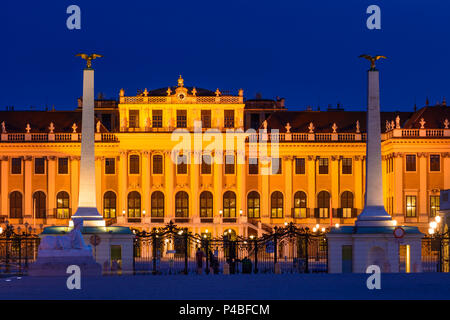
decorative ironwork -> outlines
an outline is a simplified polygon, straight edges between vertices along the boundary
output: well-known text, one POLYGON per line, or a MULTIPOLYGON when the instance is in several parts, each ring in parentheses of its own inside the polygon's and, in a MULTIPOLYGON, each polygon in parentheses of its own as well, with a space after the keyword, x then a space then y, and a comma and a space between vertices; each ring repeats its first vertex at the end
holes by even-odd
POLYGON ((32 262, 36 259, 40 239, 36 234, 32 233, 33 229, 28 223, 25 223, 24 227, 15 227, 11 225, 6 221, 5 226, 0 234, 0 274, 11 275, 21 275, 26 273, 29 265, 32 262))
POLYGON ((313 232, 308 228, 299 228, 292 223, 288 224, 284 227, 275 227, 271 232, 259 237, 253 235, 246 237, 237 236, 232 229, 227 230, 223 235, 213 238, 210 233, 194 234, 185 228, 180 228, 171 221, 165 227, 155 228, 149 232, 134 230, 136 236, 134 244, 134 273, 169 274, 201 272, 202 268, 205 273, 285 273, 327 272, 328 266, 327 243, 323 232, 313 232))

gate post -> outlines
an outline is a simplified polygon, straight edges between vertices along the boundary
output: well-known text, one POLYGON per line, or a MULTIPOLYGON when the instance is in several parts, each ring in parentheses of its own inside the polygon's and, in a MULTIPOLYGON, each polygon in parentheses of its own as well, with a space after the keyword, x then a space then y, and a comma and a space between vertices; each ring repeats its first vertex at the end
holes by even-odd
POLYGON ((184 233, 184 263, 185 265, 184 270, 184 274, 187 275, 188 273, 188 236, 187 229, 184 233))
POLYGON ((153 270, 152 272, 155 276, 157 272, 156 267, 156 256, 157 252, 156 247, 156 236, 154 231, 152 231, 152 254, 153 270))
POLYGON ((204 241, 205 247, 206 263, 205 269, 205 273, 208 275, 210 270, 209 269, 209 243, 208 239, 205 239, 205 243, 204 241))
POLYGON ((258 248, 257 239, 255 239, 254 242, 254 246, 255 250, 254 248, 255 256, 254 261, 255 265, 254 268, 254 272, 255 274, 258 273, 258 248))
POLYGON ((277 235, 278 229, 279 228, 275 227, 275 231, 273 240, 274 244, 274 273, 276 273, 277 256, 278 251, 277 240, 277 235))
POLYGON ((305 235, 305 273, 309 273, 309 256, 308 249, 309 237, 308 230, 305 235))

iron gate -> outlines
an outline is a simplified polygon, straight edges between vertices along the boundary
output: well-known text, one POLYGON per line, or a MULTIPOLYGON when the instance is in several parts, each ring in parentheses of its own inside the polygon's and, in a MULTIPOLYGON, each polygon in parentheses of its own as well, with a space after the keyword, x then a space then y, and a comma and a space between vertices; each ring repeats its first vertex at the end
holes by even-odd
POLYGON ((19 227, 17 233, 12 226, 6 223, 6 227, 0 235, 0 277, 16 275, 22 275, 27 273, 28 267, 36 259, 40 238, 33 234, 30 233, 26 226, 24 232, 20 232, 19 227))
POLYGON ((166 227, 154 229, 150 232, 135 230, 134 251, 134 259, 133 264, 135 274, 187 274, 201 271, 207 273, 294 273, 327 272, 328 268, 328 262, 327 243, 324 234, 319 232, 312 232, 307 228, 298 228, 292 223, 283 228, 275 227, 273 232, 259 238, 251 236, 247 238, 225 233, 222 237, 212 238, 208 235, 193 234, 185 228, 179 228, 171 222, 166 227))

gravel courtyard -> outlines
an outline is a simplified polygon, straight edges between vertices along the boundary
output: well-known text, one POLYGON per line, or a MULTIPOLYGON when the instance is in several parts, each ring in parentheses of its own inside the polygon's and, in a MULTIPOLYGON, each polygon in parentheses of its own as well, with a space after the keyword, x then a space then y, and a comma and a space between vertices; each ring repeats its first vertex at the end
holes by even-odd
POLYGON ((450 299, 450 274, 440 273, 426 273, 422 274, 386 274, 381 276, 381 290, 367 290, 366 281, 369 275, 361 274, 287 274, 279 275, 269 274, 247 275, 190 275, 160 276, 144 275, 106 276, 99 278, 82 278, 80 290, 69 290, 66 286, 66 278, 56 278, 20 277, 0 278, 0 300, 16 299, 122 299, 203 300, 239 300, 264 299, 283 300, 336 299, 429 299, 437 300, 450 299))

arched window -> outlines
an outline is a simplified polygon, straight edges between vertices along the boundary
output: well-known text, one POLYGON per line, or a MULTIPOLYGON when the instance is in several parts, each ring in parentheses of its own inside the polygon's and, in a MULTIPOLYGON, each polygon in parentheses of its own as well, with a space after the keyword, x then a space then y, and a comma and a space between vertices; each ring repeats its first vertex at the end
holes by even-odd
POLYGON ((68 193, 64 191, 60 191, 57 195, 56 199, 57 201, 57 207, 56 212, 57 210, 56 218, 61 219, 66 219, 70 218, 70 207, 69 202, 70 198, 68 193))
POLYGON ((212 193, 208 191, 205 191, 200 194, 200 217, 213 217, 213 197, 212 193))
POLYGON ((350 218, 352 217, 353 201, 353 193, 349 191, 342 192, 341 199, 342 217, 345 218, 350 218))
POLYGON ((277 191, 276 191, 272 193, 271 198, 271 217, 274 218, 282 218, 283 216, 283 196, 281 192, 277 191))
POLYGON ((15 191, 10 194, 10 218, 22 218, 22 195, 19 191, 15 191))
POLYGON ((141 197, 138 191, 133 191, 128 194, 128 217, 131 218, 140 218, 141 216, 141 197))
POLYGON ((307 214, 307 197, 305 192, 301 191, 297 191, 294 195, 294 218, 305 218, 307 217, 306 212, 307 214))
POLYGON ((152 193, 151 200, 151 216, 154 217, 164 217, 164 194, 160 191, 156 191, 152 193))
POLYGON ((115 218, 116 216, 116 195, 115 193, 111 191, 107 191, 104 195, 104 199, 103 214, 104 218, 115 218))
POLYGON ((254 191, 253 191, 248 194, 247 201, 247 214, 249 218, 259 218, 260 216, 260 196, 258 192, 254 191))
POLYGON ((33 194, 34 213, 34 217, 40 219, 46 218, 46 197, 45 193, 41 191, 38 191, 33 194))
POLYGON ((178 217, 182 217, 186 218, 189 217, 189 198, 188 194, 184 191, 180 191, 176 194, 175 201, 175 216, 178 217))
POLYGON ((228 191, 224 193, 223 198, 223 217, 228 218, 232 218, 236 217, 236 194, 232 191, 228 191))
POLYGON ((330 194, 326 191, 320 191, 317 197, 318 205, 317 204, 318 210, 318 216, 316 217, 323 218, 327 218, 329 217, 330 199, 330 194))

